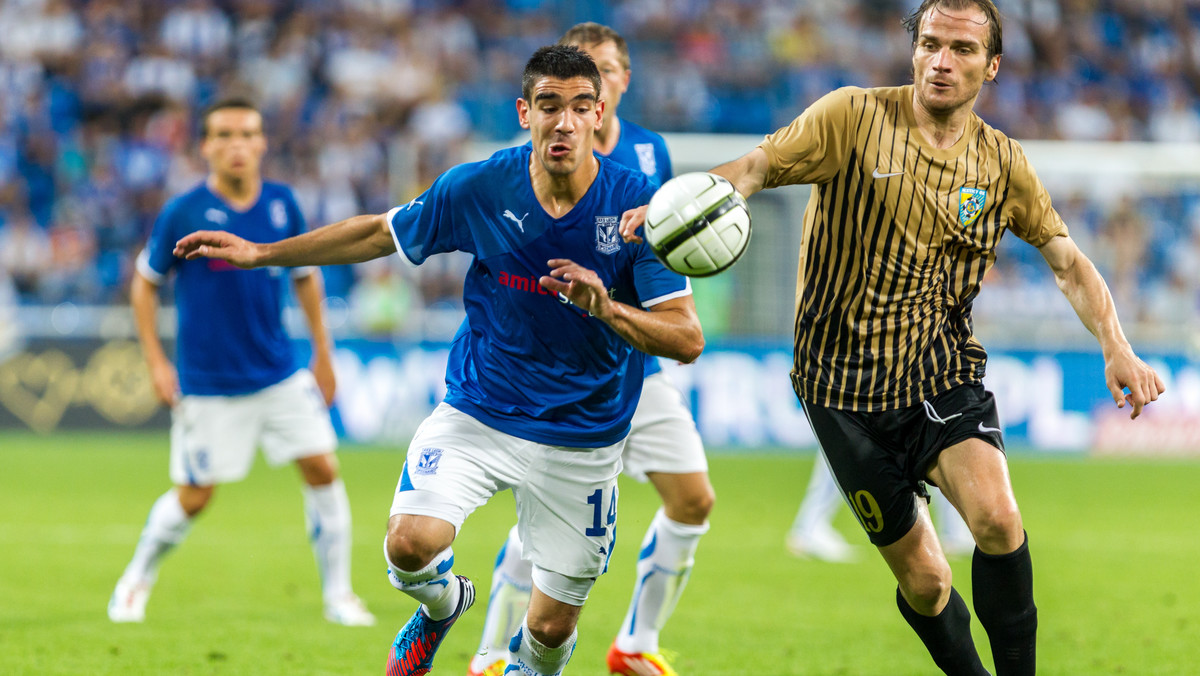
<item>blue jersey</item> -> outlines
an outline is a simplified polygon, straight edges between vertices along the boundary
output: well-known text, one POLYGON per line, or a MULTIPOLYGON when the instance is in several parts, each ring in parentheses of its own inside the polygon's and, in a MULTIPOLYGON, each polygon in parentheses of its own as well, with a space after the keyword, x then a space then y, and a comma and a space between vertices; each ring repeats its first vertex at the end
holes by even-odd
MULTIPOLYGON (((673 177, 671 162, 665 141, 661 135, 625 120, 620 119, 620 134, 616 145, 607 157, 612 160, 647 175, 659 187, 673 177)), ((663 370, 656 357, 646 357, 644 375, 648 377, 663 370)))
POLYGON ((235 395, 253 392, 282 381, 297 370, 293 348, 281 321, 289 270, 276 267, 243 271, 222 260, 202 258, 185 262, 171 253, 178 239, 197 230, 225 230, 253 242, 273 242, 305 232, 305 221, 291 191, 284 184, 264 183, 258 201, 246 211, 237 211, 203 184, 167 202, 156 220, 147 246, 138 259, 138 270, 151 281, 160 285, 172 269, 176 270, 175 298, 178 318, 177 345, 177 366, 181 392, 186 395, 235 395))
POLYGON ((645 244, 623 243, 618 227, 622 212, 646 203, 655 187, 641 175, 602 158, 594 183, 566 216, 552 219, 537 201, 529 175, 531 145, 501 150, 485 161, 457 166, 440 176, 426 193, 387 214, 399 252, 415 265, 437 253, 458 250, 475 255, 464 282, 465 319, 452 344, 447 367, 447 403, 506 434, 540 443, 577 447, 603 447, 617 442, 625 436, 640 394, 644 357, 608 326, 538 284, 538 278, 549 273, 548 259, 565 257, 596 272, 615 300, 646 307, 691 293, 689 280, 663 267, 645 244))

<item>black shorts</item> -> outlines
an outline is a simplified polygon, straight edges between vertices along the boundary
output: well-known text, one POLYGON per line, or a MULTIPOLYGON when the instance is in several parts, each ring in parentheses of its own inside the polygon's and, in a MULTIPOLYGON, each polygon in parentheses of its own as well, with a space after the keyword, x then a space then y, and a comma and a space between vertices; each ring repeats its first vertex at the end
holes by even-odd
POLYGON ((979 438, 1003 451, 1004 447, 994 397, 980 383, 957 386, 918 405, 887 412, 862 412, 833 409, 802 402, 819 444, 831 468, 841 491, 873 544, 883 546, 894 543, 909 531, 917 520, 917 497, 928 499, 926 472, 942 450, 969 438, 979 438))

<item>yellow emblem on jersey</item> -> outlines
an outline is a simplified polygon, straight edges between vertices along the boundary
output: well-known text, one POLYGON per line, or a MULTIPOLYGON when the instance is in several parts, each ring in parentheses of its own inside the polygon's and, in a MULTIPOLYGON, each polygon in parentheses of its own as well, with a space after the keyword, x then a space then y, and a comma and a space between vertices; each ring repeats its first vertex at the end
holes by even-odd
POLYGON ((959 195, 959 206, 958 215, 960 223, 965 227, 971 226, 976 220, 982 211, 986 202, 986 193, 983 189, 969 188, 960 188, 959 195))

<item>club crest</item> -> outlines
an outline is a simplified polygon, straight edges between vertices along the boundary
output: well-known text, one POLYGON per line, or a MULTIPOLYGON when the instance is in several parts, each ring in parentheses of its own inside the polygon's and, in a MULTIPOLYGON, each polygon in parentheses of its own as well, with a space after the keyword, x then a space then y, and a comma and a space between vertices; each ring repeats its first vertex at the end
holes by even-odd
POLYGON ((961 225, 966 226, 970 226, 975 222, 982 211, 986 202, 986 192, 981 189, 962 187, 959 192, 959 202, 958 217, 961 225))
POLYGON ((604 254, 612 254, 619 250, 621 245, 621 238, 619 232, 619 216, 596 216, 596 250, 604 254))
POLYGON ((439 462, 442 456, 443 450, 438 448, 422 448, 419 459, 414 471, 415 474, 424 475, 434 475, 437 471, 439 462))
POLYGON ((653 144, 647 143, 638 143, 634 145, 634 149, 637 156, 640 170, 644 173, 652 177, 657 174, 657 164, 653 144))
POLYGON ((286 206, 282 200, 272 200, 269 207, 269 211, 271 223, 276 229, 281 230, 285 229, 288 224, 288 218, 286 206))

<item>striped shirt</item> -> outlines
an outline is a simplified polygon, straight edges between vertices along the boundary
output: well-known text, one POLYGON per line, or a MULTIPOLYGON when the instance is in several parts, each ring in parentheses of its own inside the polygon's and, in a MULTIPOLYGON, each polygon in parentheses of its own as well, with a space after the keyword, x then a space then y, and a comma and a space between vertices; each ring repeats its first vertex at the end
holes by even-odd
POLYGON ((1019 144, 972 115, 960 140, 948 149, 933 148, 916 127, 911 86, 871 89, 843 88, 822 97, 789 125, 768 136, 760 146, 770 159, 764 188, 801 183, 815 184, 804 218, 797 283, 793 385, 802 400, 825 407, 861 411, 886 411, 911 406, 960 384, 981 382, 988 356, 972 331, 971 307, 1005 230, 1038 247, 1068 232, 1019 144))

